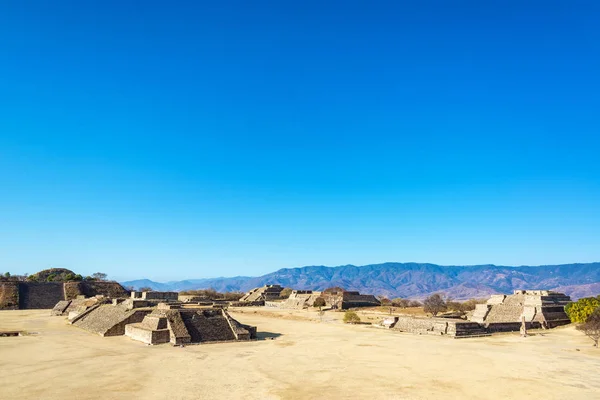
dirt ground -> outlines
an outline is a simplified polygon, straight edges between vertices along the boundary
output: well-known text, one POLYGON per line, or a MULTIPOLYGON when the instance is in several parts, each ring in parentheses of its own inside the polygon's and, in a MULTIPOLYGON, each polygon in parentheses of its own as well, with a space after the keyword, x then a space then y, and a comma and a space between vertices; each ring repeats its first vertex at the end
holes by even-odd
MULTIPOLYGON (((600 399, 600 350, 591 347, 591 341, 572 327, 560 328, 522 339, 517 333, 481 338, 457 340, 443 337, 397 333, 364 325, 349 326, 341 323, 342 313, 327 312, 321 319, 316 312, 244 308, 230 313, 241 322, 258 326, 261 340, 253 342, 198 345, 176 348, 169 345, 148 346, 125 337, 102 338, 67 324, 65 318, 49 316, 49 310, 0 311, 0 330, 24 330, 30 332, 28 336, 0 338, 0 399, 314 399, 319 398, 342 399, 600 399)), ((377 314, 363 314, 362 319, 379 319, 377 314)))

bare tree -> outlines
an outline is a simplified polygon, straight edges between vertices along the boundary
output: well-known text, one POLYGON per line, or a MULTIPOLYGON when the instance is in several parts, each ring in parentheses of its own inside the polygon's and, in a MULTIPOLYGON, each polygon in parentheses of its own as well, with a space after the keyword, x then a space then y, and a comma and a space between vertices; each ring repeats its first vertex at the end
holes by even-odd
POLYGON ((92 278, 96 280, 103 281, 105 281, 107 278, 107 274, 105 273, 99 272, 95 272, 97 273, 92 274, 92 278))
POLYGON ((423 301, 423 305, 425 313, 431 313, 434 317, 439 313, 447 310, 447 306, 446 303, 441 295, 436 293, 428 297, 423 301))
POLYGON ((598 308, 587 318, 586 322, 578 326, 577 329, 583 332, 587 336, 591 338, 594 343, 594 347, 598 347, 598 343, 600 339, 600 308, 598 308))

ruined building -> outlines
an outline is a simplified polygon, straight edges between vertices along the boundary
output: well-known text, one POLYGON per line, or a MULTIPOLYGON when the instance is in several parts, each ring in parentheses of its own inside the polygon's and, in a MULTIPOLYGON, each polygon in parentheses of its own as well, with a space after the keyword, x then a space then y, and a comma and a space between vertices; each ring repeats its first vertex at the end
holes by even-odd
POLYGON ((174 301, 156 303, 158 298, 173 299, 169 292, 148 292, 153 294, 149 296, 134 296, 129 298, 108 299, 101 296, 90 298, 79 298, 67 301, 59 301, 52 310, 52 315, 67 315, 70 323, 78 327, 101 336, 114 336, 125 335, 148 344, 171 343, 175 345, 198 343, 251 340, 256 338, 256 328, 239 323, 221 308, 182 308, 182 303, 174 301))
POLYGON ((145 316, 153 311, 153 308, 132 299, 127 299, 123 301, 116 299, 111 304, 102 303, 93 305, 80 312, 69 313, 69 320, 71 324, 93 333, 103 336, 117 336, 125 334, 125 325, 133 323, 142 322, 145 316))
POLYGON ((332 290, 325 290, 321 295, 324 299, 327 305, 333 309, 340 309, 344 310, 352 308, 365 307, 372 307, 381 305, 380 301, 373 295, 362 295, 357 291, 348 291, 341 289, 336 289, 332 290))
POLYGON ((308 290, 293 290, 289 298, 282 302, 275 303, 275 302, 266 303, 265 305, 277 307, 287 309, 301 309, 308 308, 313 306, 314 302, 321 294, 321 292, 314 291, 308 290))
POLYGON ((483 326, 475 322, 464 321, 460 319, 438 318, 434 318, 407 316, 397 316, 385 319, 379 326, 395 330, 405 332, 420 334, 445 335, 450 337, 457 338, 488 336, 489 335, 483 326))
POLYGON ((251 290, 238 301, 243 302, 249 302, 270 301, 279 299, 281 293, 284 288, 279 285, 266 285, 261 287, 257 288, 251 290))
POLYGON ((126 325, 125 334, 131 338, 149 344, 157 344, 170 343, 174 345, 181 345, 193 343, 204 343, 230 341, 244 341, 256 339, 256 327, 241 324, 222 309, 195 308, 189 309, 184 309, 177 305, 160 304, 155 310, 145 316, 141 322, 126 325))
POLYGON ((571 301, 569 296, 561 293, 543 290, 517 290, 511 295, 492 295, 486 304, 478 304, 469 321, 481 323, 489 332, 510 331, 519 331, 523 317, 528 329, 537 328, 550 328, 571 323, 564 310, 565 305, 571 301))
POLYGON ((118 282, 98 281, 80 281, 58 282, 35 282, 9 281, 7 282, 0 282, 0 310, 5 309, 51 309, 60 301, 65 301, 72 300, 80 296, 92 297, 98 295, 102 295, 108 297, 122 297, 127 296, 127 292, 118 282))

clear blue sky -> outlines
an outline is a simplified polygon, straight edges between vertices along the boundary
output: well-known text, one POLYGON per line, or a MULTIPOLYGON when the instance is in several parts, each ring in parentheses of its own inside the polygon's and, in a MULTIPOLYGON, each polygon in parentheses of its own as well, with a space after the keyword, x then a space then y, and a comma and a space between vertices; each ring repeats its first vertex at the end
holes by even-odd
POLYGON ((356 2, 98 1, 10 1, 0 3, 0 271, 31 273, 54 265, 86 274, 101 270, 118 279, 149 277, 157 280, 262 274, 284 267, 418 261, 448 264, 492 263, 510 265, 600 261, 600 3, 594 1, 483 2, 479 1, 356 2))

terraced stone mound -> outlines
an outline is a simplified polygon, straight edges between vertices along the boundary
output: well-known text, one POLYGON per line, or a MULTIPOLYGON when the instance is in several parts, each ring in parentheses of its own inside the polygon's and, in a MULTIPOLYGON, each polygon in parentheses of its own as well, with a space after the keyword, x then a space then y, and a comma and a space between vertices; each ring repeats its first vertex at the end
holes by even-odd
POLYGON ((125 334, 125 326, 128 324, 142 322, 145 316, 153 311, 151 308, 139 308, 131 309, 123 304, 102 304, 93 306, 75 318, 71 323, 76 326, 101 336, 117 336, 125 334))
POLYGON ((146 315, 142 322, 126 325, 125 334, 133 339, 149 344, 159 344, 171 342, 174 346, 192 343, 202 343, 251 340, 256 338, 256 328, 242 324, 235 320, 224 309, 183 309, 174 307, 166 308, 160 306, 150 314, 146 315))
POLYGON ((308 308, 313 306, 314 302, 321 294, 321 292, 319 292, 308 290, 293 290, 288 299, 277 305, 281 308, 288 309, 301 309, 308 308))
POLYGON ((388 319, 384 321, 383 326, 399 331, 420 334, 424 334, 443 335, 458 338, 489 336, 485 329, 478 323, 456 319, 442 318, 432 318, 408 316, 402 316, 398 317, 394 317, 392 321, 388 319))
POLYGON ((527 329, 536 328, 549 328, 569 324, 570 321, 563 308, 570 302, 570 297, 562 293, 543 290, 517 290, 511 295, 494 295, 484 304, 478 304, 472 315, 470 320, 484 325, 489 332, 511 331, 519 331, 524 318, 527 329))
POLYGON ((266 285, 261 287, 253 289, 250 291, 239 300, 239 302, 259 302, 270 301, 279 299, 281 293, 284 288, 279 285, 266 285))

